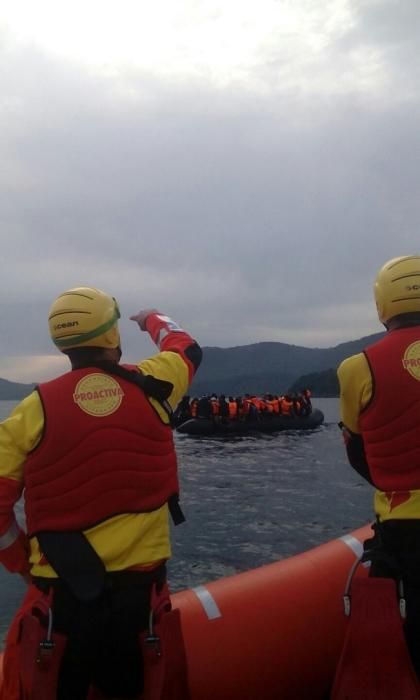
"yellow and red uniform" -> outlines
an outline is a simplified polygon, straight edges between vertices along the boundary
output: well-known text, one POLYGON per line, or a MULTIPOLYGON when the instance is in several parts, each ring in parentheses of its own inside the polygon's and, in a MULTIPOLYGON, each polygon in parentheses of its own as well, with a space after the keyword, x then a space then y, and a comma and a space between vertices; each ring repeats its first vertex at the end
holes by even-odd
POLYGON ((350 357, 341 364, 338 370, 340 386, 340 406, 342 423, 355 435, 362 438, 371 481, 377 488, 374 499, 375 512, 381 521, 420 519, 420 434, 418 430, 418 418, 420 406, 420 330, 418 326, 398 328, 387 333, 385 337, 359 354, 350 357))
MULTIPOLYGON (((94 368, 73 371, 34 392, 21 402, 0 426, 0 562, 10 571, 42 577, 55 577, 56 573, 43 556, 35 532, 45 525, 63 530, 81 527, 87 539, 104 563, 107 571, 153 568, 171 556, 166 487, 155 481, 156 490, 149 504, 133 495, 137 480, 146 479, 146 468, 159 471, 163 480, 168 477, 169 491, 176 490, 176 461, 168 415, 158 400, 146 396, 139 388, 112 374, 112 381, 121 389, 119 406, 108 416, 103 413, 95 418, 95 407, 89 412, 89 398, 86 392, 84 407, 77 403, 73 389, 83 380, 96 381, 91 375, 109 376, 94 368), (85 428, 97 421, 99 437, 105 439, 101 428, 113 424, 112 445, 104 444, 103 464, 106 470, 100 474, 100 444, 96 437, 88 440, 85 428), (25 506, 30 527, 30 538, 17 526, 13 508, 26 487, 25 506), (73 420, 76 416, 85 439, 72 457, 68 453, 75 440, 73 420), (152 437, 135 425, 135 416, 141 412, 142 418, 152 431, 152 437), (61 445, 56 444, 50 433, 49 419, 57 421, 54 428, 65 442, 61 445), (107 505, 94 505, 96 488, 103 498, 108 488, 113 497, 105 500, 107 505), (128 437, 123 422, 131 433, 129 441, 131 451, 124 452, 128 437), (63 409, 55 400, 62 389, 63 393, 63 409), (51 480, 52 488, 48 504, 48 484, 51 480), (72 506, 77 505, 78 514, 71 515, 72 506), (140 465, 138 474, 134 477, 135 465, 140 465), (128 414, 137 411, 131 420, 128 414)), ((137 365, 143 374, 171 383, 173 387, 168 402, 173 409, 186 392, 200 359, 200 351, 194 340, 165 316, 153 313, 147 319, 145 327, 161 352, 137 365)))
POLYGON ((148 512, 156 510, 179 492, 176 458, 171 427, 161 421, 151 409, 146 395, 133 383, 121 378, 109 380, 109 374, 86 368, 76 370, 38 387, 46 420, 43 438, 35 450, 27 457, 25 465, 25 507, 28 536, 45 531, 80 531, 102 522, 119 513, 148 512), (90 396, 101 400, 106 413, 99 418, 83 409, 83 401, 88 405, 89 391, 76 388, 85 386, 97 387, 90 390, 90 396), (116 410, 111 411, 114 402, 116 410))

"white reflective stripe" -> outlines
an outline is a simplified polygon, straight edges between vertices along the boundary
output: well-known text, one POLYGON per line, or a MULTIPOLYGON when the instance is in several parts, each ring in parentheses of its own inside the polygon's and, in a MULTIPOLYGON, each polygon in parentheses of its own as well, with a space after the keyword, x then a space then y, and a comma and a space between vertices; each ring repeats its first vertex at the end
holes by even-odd
POLYGON ((157 318, 166 324, 169 330, 172 331, 183 331, 183 329, 174 321, 169 317, 164 315, 158 315, 157 318))
POLYGON ((160 348, 162 342, 164 338, 168 335, 169 335, 169 331, 167 329, 163 328, 159 330, 159 331, 156 342, 156 345, 160 348))
POLYGON ((211 594, 205 586, 201 585, 192 589, 192 591, 196 594, 202 605, 207 615, 208 619, 214 619, 218 618, 222 616, 216 602, 211 594))
POLYGON ((345 535, 339 538, 339 539, 351 549, 358 559, 362 555, 363 551, 363 544, 352 535, 345 535))
POLYGON ((15 520, 10 529, 0 536, 0 550, 4 550, 10 546, 15 542, 19 535, 19 528, 15 520))
POLYGON ((157 315, 157 318, 164 323, 165 323, 169 332, 184 332, 183 330, 177 323, 167 316, 161 315, 157 315))

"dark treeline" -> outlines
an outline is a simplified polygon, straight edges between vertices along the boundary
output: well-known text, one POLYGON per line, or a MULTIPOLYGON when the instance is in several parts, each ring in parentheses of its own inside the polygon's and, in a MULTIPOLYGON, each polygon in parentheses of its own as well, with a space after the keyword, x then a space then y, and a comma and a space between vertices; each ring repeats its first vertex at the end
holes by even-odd
POLYGON ((9 381, 4 379, 0 379, 0 400, 20 400, 24 398, 30 394, 33 390, 35 388, 35 384, 25 384, 14 382, 9 381))
POLYGON ((271 387, 287 387, 291 391, 298 391, 301 386, 311 386, 316 396, 338 396, 338 389, 335 383, 334 374, 339 364, 347 357, 361 351, 367 346, 384 336, 383 332, 341 344, 332 348, 308 348, 280 343, 264 342, 251 345, 228 348, 204 347, 202 364, 192 384, 191 395, 202 396, 213 393, 237 396, 243 396, 246 392, 262 396, 271 387), (308 376, 314 379, 309 381, 308 376))
POLYGON ((292 393, 299 390, 299 387, 304 386, 310 386, 314 394, 319 397, 339 397, 339 386, 337 374, 335 367, 322 372, 307 374, 299 378, 299 380, 292 384, 289 390, 292 393))

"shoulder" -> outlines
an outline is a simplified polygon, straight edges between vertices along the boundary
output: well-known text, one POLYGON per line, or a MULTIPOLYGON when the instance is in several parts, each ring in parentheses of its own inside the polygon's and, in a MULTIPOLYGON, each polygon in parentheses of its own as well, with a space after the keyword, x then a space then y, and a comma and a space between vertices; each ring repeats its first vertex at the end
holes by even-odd
POLYGON ((337 372, 340 386, 340 408, 342 420, 347 427, 354 432, 359 432, 358 423, 359 416, 364 407, 369 403, 372 395, 372 378, 368 362, 363 352, 345 359, 340 365, 337 372))
POLYGON ((337 372, 340 380, 346 378, 351 375, 354 379, 354 375, 361 374, 369 373, 369 365, 366 357, 364 353, 358 353, 343 360, 339 366, 337 372))
POLYGON ((174 409, 189 388, 189 370, 187 364, 178 352, 164 351, 156 355, 140 362, 137 366, 143 373, 151 375, 157 379, 169 382, 173 385, 173 389, 169 398, 169 402, 174 409))
POLYGON ((38 389, 35 389, 19 403, 15 407, 9 416, 15 416, 33 414, 37 415, 40 412, 42 412, 42 404, 38 389))
POLYGON ((339 366, 337 371, 340 387, 341 394, 345 395, 348 393, 355 393, 366 394, 366 391, 371 389, 372 379, 369 364, 364 353, 360 353, 345 359, 339 366))
POLYGON ((0 424, 0 442, 3 436, 3 428, 6 435, 12 439, 13 444, 24 454, 32 450, 39 441, 42 435, 44 424, 44 413, 42 403, 38 391, 34 391, 23 399, 12 411, 9 416, 4 422, 0 424))
POLYGON ((180 375, 187 374, 187 368, 182 356, 175 352, 167 351, 163 351, 152 357, 143 360, 136 365, 143 373, 152 375, 160 379, 175 382, 179 381, 180 375))

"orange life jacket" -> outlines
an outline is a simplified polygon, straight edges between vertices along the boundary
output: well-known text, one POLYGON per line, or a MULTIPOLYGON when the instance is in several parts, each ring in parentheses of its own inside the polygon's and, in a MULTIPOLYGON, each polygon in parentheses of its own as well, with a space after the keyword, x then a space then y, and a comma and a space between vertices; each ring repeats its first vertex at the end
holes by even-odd
POLYGON ((220 404, 218 399, 211 399, 210 402, 212 414, 214 416, 218 416, 220 411, 220 404))
POLYGON ((238 414, 238 406, 236 401, 229 401, 228 405, 229 411, 229 417, 232 419, 236 418, 238 414))
POLYGON ((271 402, 271 406, 272 404, 274 414, 279 414, 280 412, 280 403, 279 399, 273 399, 271 402))
POLYGON ((291 415, 293 407, 293 402, 289 401, 284 398, 281 402, 281 414, 284 415, 291 415))

